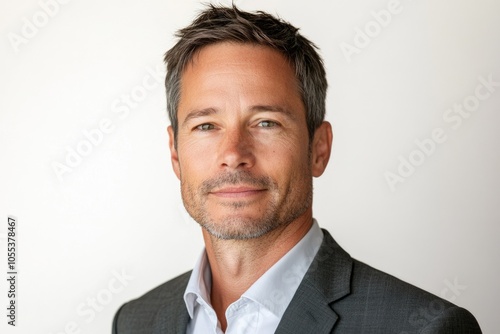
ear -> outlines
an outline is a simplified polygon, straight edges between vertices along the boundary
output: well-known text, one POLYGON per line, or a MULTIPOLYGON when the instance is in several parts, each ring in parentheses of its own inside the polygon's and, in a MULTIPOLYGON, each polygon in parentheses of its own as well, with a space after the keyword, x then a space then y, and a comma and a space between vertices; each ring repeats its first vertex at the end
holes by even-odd
POLYGON ((167 131, 168 131, 169 139, 169 144, 171 159, 172 166, 175 174, 180 180, 180 168, 178 154, 176 147, 175 140, 174 132, 172 126, 168 126, 167 131))
POLYGON ((312 146, 312 174, 314 177, 318 177, 322 175, 325 170, 330 158, 331 149, 333 136, 331 124, 325 120, 316 130, 314 136, 312 146))

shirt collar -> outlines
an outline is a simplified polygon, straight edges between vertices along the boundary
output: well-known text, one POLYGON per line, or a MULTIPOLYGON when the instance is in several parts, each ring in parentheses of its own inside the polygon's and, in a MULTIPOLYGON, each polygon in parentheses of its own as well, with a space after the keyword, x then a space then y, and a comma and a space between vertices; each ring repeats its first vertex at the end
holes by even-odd
POLYGON ((313 220, 313 225, 305 236, 287 253, 257 280, 242 296, 252 300, 262 305, 278 317, 281 318, 293 297, 321 245, 323 238, 323 234, 316 221, 317 220, 313 220))
POLYGON ((207 256, 205 249, 203 249, 193 269, 184 294, 184 300, 189 314, 192 319, 194 316, 194 309, 197 303, 205 303, 206 305, 210 305, 211 276, 211 272, 207 256))
MULTIPOLYGON (((260 304, 279 318, 281 318, 293 297, 304 276, 312 262, 323 241, 323 234, 316 220, 313 218, 313 225, 305 236, 287 253, 257 280, 242 296, 260 304)), ((192 319, 194 315, 194 309, 197 303, 209 306, 210 302, 211 272, 205 249, 203 251, 194 267, 184 294, 184 300, 189 314, 192 319)))

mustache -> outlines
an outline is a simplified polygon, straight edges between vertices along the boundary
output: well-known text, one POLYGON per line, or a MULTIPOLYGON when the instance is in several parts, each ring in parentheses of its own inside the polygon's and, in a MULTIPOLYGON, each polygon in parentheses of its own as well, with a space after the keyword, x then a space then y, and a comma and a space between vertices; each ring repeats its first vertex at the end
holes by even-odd
POLYGON ((214 190, 222 187, 228 185, 238 185, 242 184, 254 186, 267 189, 273 187, 275 183, 273 181, 270 177, 264 176, 256 177, 258 176, 253 176, 250 172, 246 171, 240 171, 236 172, 226 172, 215 177, 207 180, 203 181, 201 185, 201 189, 203 193, 208 193, 214 190))

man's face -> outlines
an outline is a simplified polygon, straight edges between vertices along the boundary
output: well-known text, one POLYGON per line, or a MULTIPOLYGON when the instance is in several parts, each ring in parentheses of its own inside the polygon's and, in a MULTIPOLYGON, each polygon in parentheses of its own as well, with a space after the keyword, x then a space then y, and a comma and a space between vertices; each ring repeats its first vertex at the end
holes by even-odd
POLYGON ((175 148, 172 128, 169 126, 170 144, 173 167, 181 182, 182 197, 187 210, 192 217, 211 234, 221 239, 245 239, 258 237, 281 226, 287 225, 298 218, 311 213, 312 195, 312 169, 305 109, 299 92, 294 70, 283 56, 270 48, 248 44, 219 43, 202 48, 182 74, 180 100, 178 110, 178 129, 177 144, 175 148))

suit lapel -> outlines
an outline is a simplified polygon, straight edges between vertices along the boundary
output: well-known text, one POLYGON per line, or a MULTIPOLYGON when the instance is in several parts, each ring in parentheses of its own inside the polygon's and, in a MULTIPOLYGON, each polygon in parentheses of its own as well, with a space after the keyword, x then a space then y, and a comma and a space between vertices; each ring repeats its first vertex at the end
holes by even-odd
POLYGON ((156 314, 151 333, 154 334, 182 334, 186 333, 189 316, 183 297, 191 272, 184 274, 184 277, 177 282, 176 286, 170 289, 171 296, 169 298, 165 298, 164 304, 160 308, 156 314))
POLYGON ((321 246, 319 250, 283 316, 276 331, 277 334, 294 333, 330 333, 335 324, 338 319, 338 316, 330 305, 334 302, 350 293, 350 280, 352 268, 352 260, 348 254, 337 244, 326 230, 323 230, 324 238, 321 246))
POLYGON ((302 285, 296 293, 292 301, 285 312, 275 333, 279 334, 292 333, 313 333, 318 334, 330 332, 338 318, 337 314, 330 308, 327 301, 321 293, 310 285, 302 285))

